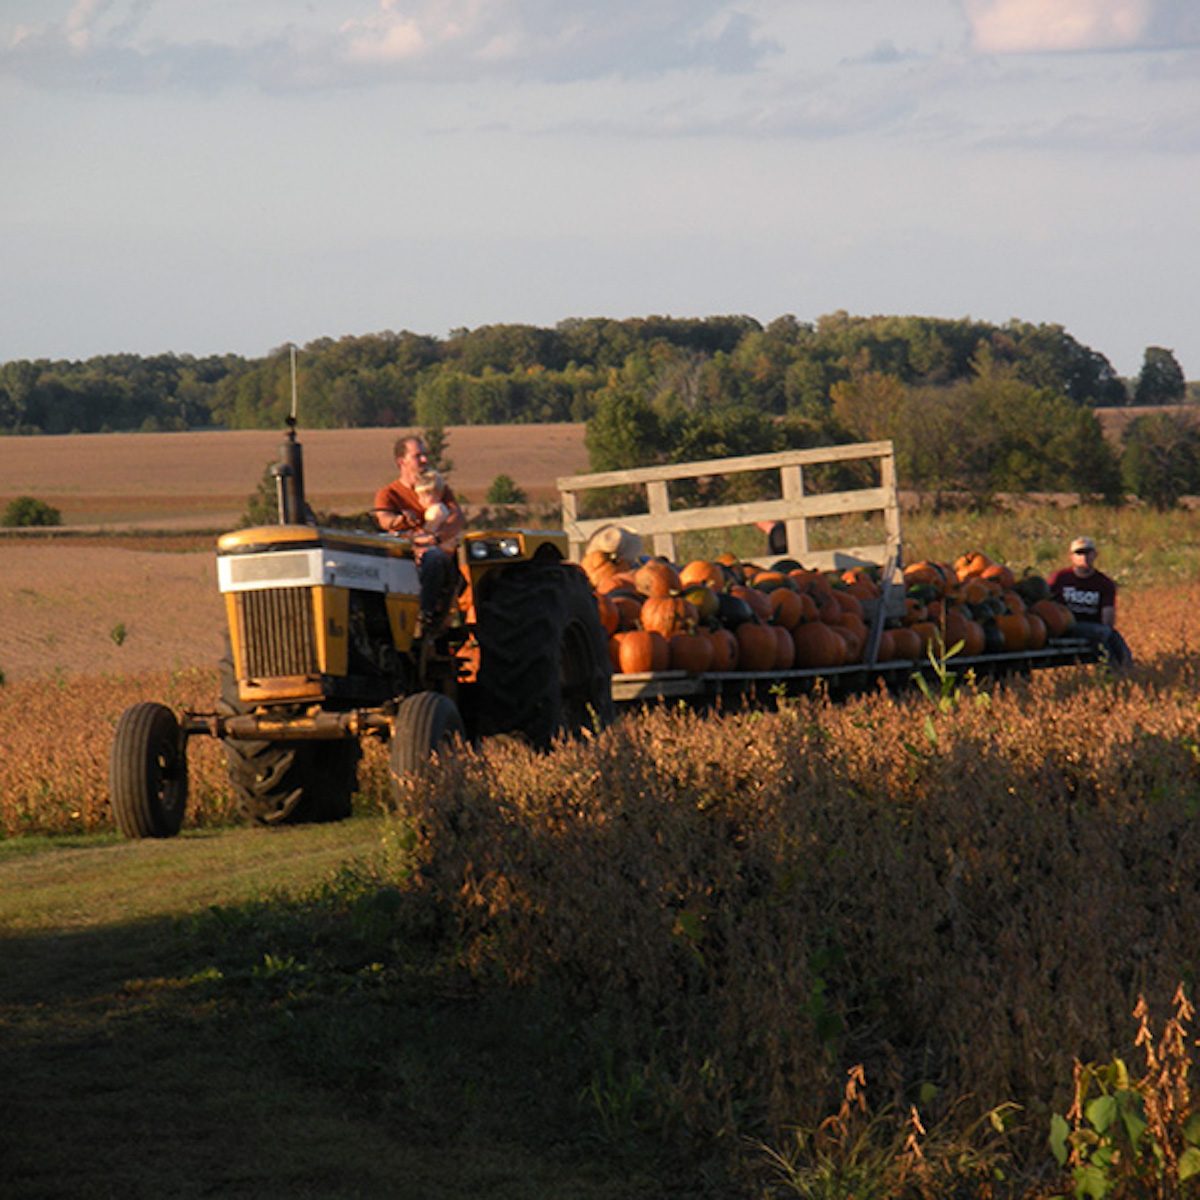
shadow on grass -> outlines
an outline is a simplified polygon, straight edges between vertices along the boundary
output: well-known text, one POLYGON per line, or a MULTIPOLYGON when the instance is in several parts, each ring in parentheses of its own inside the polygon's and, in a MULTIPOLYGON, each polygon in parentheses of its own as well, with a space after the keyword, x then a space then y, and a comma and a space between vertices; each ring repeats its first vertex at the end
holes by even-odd
POLYGON ((636 1133, 622 1148, 601 1137, 586 1092, 589 1050, 580 1025, 547 997, 479 987, 440 959, 436 913, 411 911, 398 891, 364 886, 302 902, 262 902, 207 910, 185 919, 154 919, 82 931, 10 935, 0 941, 0 1156, 6 1197, 94 1196, 415 1197, 630 1197, 703 1194, 698 1182, 636 1133))

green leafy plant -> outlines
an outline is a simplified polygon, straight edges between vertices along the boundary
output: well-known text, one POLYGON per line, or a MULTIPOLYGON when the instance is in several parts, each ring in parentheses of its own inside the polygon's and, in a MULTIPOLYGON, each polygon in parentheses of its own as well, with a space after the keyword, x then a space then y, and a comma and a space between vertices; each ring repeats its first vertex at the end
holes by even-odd
MULTIPOLYGON (((923 670, 914 672, 913 679, 923 696, 942 714, 952 712, 958 705, 961 691, 957 673, 951 670, 947 663, 963 650, 964 643, 961 639, 947 649, 942 632, 939 628, 925 648, 934 682, 929 680, 923 670)), ((935 747, 938 742, 938 735, 932 716, 927 713, 923 725, 926 739, 935 747)))
POLYGON ((1188 1080, 1192 1061, 1186 1028, 1194 1013, 1181 984, 1173 999, 1174 1013, 1165 1023, 1160 1043, 1156 1046, 1144 997, 1140 996, 1133 1014, 1140 1024, 1135 1043, 1145 1055, 1145 1072, 1135 1080, 1122 1059, 1114 1057, 1110 1063, 1075 1063, 1073 1104, 1066 1114, 1053 1114, 1047 1143, 1058 1164, 1070 1171, 1070 1193, 1078 1200, 1177 1200, 1186 1195, 1196 1195, 1200 1176, 1200 1108, 1192 1100, 1188 1080))
POLYGON ((593 1109, 604 1137, 618 1143, 632 1132, 653 1128, 654 1097, 651 1067, 638 1063, 622 1063, 610 1047, 604 1050, 600 1061, 580 1096, 593 1109))
POLYGON ((110 638, 117 647, 123 645, 127 637, 127 628, 123 622, 117 622, 110 630, 109 634, 110 638))

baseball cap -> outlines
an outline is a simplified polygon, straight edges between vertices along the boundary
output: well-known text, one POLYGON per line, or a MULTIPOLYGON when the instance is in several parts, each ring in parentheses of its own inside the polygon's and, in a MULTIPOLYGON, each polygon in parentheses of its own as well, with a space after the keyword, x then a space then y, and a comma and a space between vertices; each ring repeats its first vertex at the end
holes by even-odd
POLYGON ((1088 550, 1094 551, 1096 547, 1094 540, 1088 536, 1078 536, 1071 542, 1070 549, 1072 553, 1088 550))

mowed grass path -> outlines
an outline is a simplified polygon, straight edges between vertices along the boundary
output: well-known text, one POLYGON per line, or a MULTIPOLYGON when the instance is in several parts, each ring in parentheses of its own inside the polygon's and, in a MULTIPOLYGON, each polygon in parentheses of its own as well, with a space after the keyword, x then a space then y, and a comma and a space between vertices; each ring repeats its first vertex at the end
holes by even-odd
POLYGON ((0 843, 0 1189, 6 1197, 475 1197, 569 1196, 607 1198, 663 1194, 663 1186, 590 1139, 556 1019, 502 995, 485 997, 431 960, 429 947, 398 941, 378 890, 364 887, 359 901, 332 902, 319 896, 323 884, 378 853, 386 819, 364 816, 336 826, 190 833, 167 842, 122 842, 110 837, 0 843))

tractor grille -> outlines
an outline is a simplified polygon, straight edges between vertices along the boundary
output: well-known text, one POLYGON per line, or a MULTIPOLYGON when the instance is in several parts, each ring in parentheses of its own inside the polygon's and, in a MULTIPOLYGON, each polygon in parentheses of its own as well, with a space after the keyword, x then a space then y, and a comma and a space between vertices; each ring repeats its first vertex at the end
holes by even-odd
POLYGON ((255 590, 236 593, 246 677, 251 679, 316 674, 318 665, 310 590, 301 587, 255 590))

